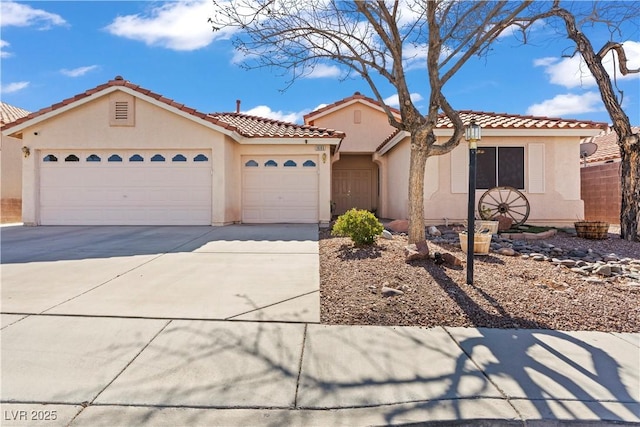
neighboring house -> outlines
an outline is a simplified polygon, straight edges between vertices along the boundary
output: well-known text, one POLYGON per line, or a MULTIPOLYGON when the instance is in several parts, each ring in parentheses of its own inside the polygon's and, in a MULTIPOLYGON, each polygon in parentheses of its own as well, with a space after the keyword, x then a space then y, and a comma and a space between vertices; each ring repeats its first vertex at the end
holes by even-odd
MULTIPOLYGON (((530 205, 529 223, 564 226, 584 217, 584 207, 580 192, 580 142, 583 138, 596 135, 608 125, 597 122, 467 111, 461 111, 462 121, 467 123, 473 118, 482 128, 482 139, 478 151, 477 200, 486 190, 495 186, 509 185, 518 188, 526 197, 530 205)), ((379 216, 389 218, 408 218, 408 186, 410 147, 410 134, 391 127, 381 106, 377 101, 357 93, 349 97, 305 115, 305 124, 345 130, 346 136, 332 158, 332 195, 336 215, 351 207, 357 207, 376 211, 379 216)), ((425 176, 425 222, 433 224, 463 220, 467 217, 468 183, 468 146, 463 142, 449 154, 428 158, 425 176)), ((439 120, 435 132, 438 139, 445 140, 453 133, 450 121, 444 117, 439 120)), ((392 110, 399 119, 400 111, 392 110)))
MULTIPOLYGON (((1 216, 0 220, 4 223, 11 222, 21 222, 22 178, 22 143, 19 139, 2 135, 0 139, 0 187, 1 203, 0 208, 1 216)), ((0 126, 10 123, 29 114, 26 110, 1 102, 0 103, 0 126)))
POLYGON ((328 223, 330 219, 330 156, 345 135, 341 132, 311 126, 290 124, 236 113, 205 114, 117 77, 109 82, 5 125, 2 129, 3 136, 18 138, 29 154, 22 157, 23 175, 22 221, 28 225, 95 225, 99 224, 134 225, 220 225, 239 222, 252 223, 288 222, 295 223, 328 223))
MULTIPOLYGON (((612 130, 607 130, 596 136, 585 140, 584 142, 594 142, 597 146, 595 153, 585 158, 581 170, 581 194, 585 204, 585 210, 584 219, 591 220, 605 221, 614 224, 620 224, 621 186, 621 158, 620 151, 617 141, 617 134, 612 130)), ((640 132, 640 127, 632 127, 634 133, 640 132)))

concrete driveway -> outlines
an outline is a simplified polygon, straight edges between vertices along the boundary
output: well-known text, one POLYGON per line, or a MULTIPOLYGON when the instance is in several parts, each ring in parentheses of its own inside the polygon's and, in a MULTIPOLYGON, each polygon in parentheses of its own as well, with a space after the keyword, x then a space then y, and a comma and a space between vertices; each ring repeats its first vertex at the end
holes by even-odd
POLYGON ((318 230, 316 225, 233 225, 224 227, 151 227, 129 226, 71 227, 3 227, 1 252, 2 312, 10 314, 42 314, 108 316, 172 319, 263 320, 274 321, 319 322, 319 285, 318 230))

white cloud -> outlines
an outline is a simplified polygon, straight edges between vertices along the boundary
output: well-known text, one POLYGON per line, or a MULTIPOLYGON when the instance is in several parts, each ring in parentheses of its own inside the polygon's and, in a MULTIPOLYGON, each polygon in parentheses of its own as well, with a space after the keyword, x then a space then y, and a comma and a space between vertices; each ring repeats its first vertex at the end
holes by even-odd
POLYGON ((531 105, 527 110, 527 114, 536 116, 557 117, 568 116, 604 110, 599 92, 591 91, 581 95, 571 94, 564 94, 558 95, 551 99, 546 100, 540 103, 531 105))
MULTIPOLYGON (((580 55, 576 54, 575 56, 568 58, 553 58, 547 57, 534 60, 534 65, 539 66, 544 68, 544 72, 548 75, 551 83, 563 86, 567 88, 582 87, 591 87, 597 85, 587 66, 580 55)), ((630 41, 622 43, 627 56, 627 68, 634 69, 640 68, 640 42, 630 41)), ((640 74, 638 73, 622 76, 619 71, 617 65, 617 54, 615 62, 613 59, 613 54, 609 53, 603 61, 603 63, 610 77, 616 76, 619 80, 628 79, 639 78, 640 74)))
POLYGON ((21 82, 15 82, 0 86, 0 93, 5 94, 17 92, 29 86, 30 82, 23 81, 21 82))
POLYGON ((245 114, 265 118, 286 122, 293 123, 302 123, 304 115, 311 111, 307 109, 299 112, 292 112, 274 111, 269 107, 265 105, 261 105, 250 109, 241 113, 245 114))
POLYGON ((96 65, 93 65, 89 66, 79 67, 74 69, 68 70, 70 69, 64 69, 60 70, 61 73, 66 76, 71 77, 79 77, 84 75, 89 72, 98 68, 98 66, 96 65))
POLYGON ((0 58, 7 58, 12 56, 12 53, 5 51, 6 50, 3 50, 11 44, 3 40, 0 40, 0 58))
POLYGON ((339 67, 335 66, 332 66, 324 64, 317 64, 309 74, 304 77, 313 79, 316 78, 326 78, 339 77, 343 74, 339 67))
POLYGON ((181 51, 191 51, 206 47, 216 39, 228 38, 230 30, 223 30, 215 33, 207 20, 213 12, 211 0, 184 0, 182 1, 165 3, 151 9, 145 14, 126 15, 117 17, 113 22, 106 27, 107 31, 114 35, 134 40, 141 41, 150 46, 159 46, 169 49, 181 51))
POLYGON ((40 9, 35 9, 28 5, 10 1, 2 1, 0 4, 0 26, 12 26, 25 27, 38 25, 40 29, 48 29, 52 26, 57 25, 65 25, 66 21, 59 15, 40 9))
MULTIPOLYGON (((399 108, 400 104, 399 103, 399 98, 397 94, 391 96, 386 98, 383 100, 385 104, 391 107, 399 108)), ((411 99, 414 103, 420 101, 424 98, 418 93, 413 93, 409 95, 411 99)))

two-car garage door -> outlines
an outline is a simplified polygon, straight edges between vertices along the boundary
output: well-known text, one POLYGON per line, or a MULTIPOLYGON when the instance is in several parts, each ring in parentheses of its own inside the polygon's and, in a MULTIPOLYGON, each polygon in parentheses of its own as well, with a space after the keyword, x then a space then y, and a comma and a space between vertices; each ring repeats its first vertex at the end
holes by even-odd
POLYGON ((144 150, 82 151, 43 151, 40 160, 40 224, 48 225, 211 225, 212 196, 210 151, 182 150, 144 150))

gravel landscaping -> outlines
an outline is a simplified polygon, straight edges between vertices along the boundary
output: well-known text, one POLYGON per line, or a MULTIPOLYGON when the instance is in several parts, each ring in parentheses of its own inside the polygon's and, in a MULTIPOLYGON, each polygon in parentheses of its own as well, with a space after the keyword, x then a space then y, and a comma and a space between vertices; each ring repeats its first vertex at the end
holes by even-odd
POLYGON ((438 227, 444 235, 429 237, 429 253, 450 253, 463 262, 461 267, 437 263, 432 259, 406 262, 404 250, 408 240, 404 234, 394 234, 392 240, 378 238, 375 245, 367 247, 355 247, 349 238, 332 237, 328 228, 320 231, 321 322, 327 324, 445 326, 609 331, 614 332, 640 332, 640 243, 623 241, 614 233, 604 240, 587 240, 562 231, 544 240, 513 240, 494 237, 489 255, 475 256, 474 285, 466 285, 466 255, 459 247, 456 227, 438 227), (506 252, 502 248, 515 249, 506 252))

